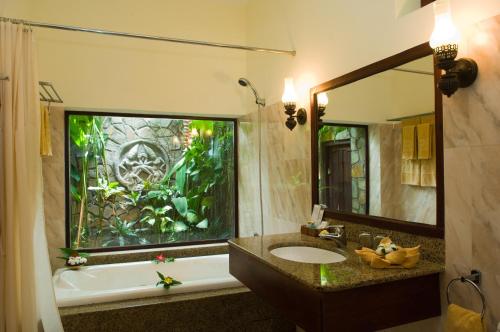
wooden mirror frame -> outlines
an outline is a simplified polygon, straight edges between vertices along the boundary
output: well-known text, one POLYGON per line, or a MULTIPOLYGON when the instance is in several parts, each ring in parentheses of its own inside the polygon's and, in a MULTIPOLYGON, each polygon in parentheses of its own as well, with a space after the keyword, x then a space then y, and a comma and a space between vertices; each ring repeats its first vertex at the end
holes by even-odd
MULTIPOLYGON (((335 211, 330 209, 325 209, 325 217, 393 230, 433 237, 444 238, 444 182, 443 141, 443 118, 442 95, 436 86, 440 73, 439 69, 434 65, 435 97, 435 120, 436 142, 436 225, 432 225, 389 218, 335 211)), ((313 87, 310 91, 311 127, 311 168, 312 204, 319 204, 319 185, 318 174, 319 170, 318 159, 318 129, 317 94, 331 90, 357 81, 402 65, 417 59, 433 54, 433 50, 427 42, 402 52, 354 71, 313 87)))

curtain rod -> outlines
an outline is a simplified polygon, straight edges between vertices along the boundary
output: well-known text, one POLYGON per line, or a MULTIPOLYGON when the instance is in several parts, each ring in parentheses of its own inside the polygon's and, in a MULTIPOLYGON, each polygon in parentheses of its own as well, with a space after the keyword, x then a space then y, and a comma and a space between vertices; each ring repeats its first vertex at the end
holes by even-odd
POLYGON ((114 31, 101 29, 80 27, 46 23, 15 19, 4 17, 0 17, 0 21, 9 21, 16 24, 24 24, 29 26, 59 30, 83 32, 115 36, 151 40, 177 43, 204 46, 250 51, 267 53, 282 54, 287 54, 293 56, 297 55, 295 50, 285 50, 248 46, 211 42, 176 38, 132 33, 114 31))

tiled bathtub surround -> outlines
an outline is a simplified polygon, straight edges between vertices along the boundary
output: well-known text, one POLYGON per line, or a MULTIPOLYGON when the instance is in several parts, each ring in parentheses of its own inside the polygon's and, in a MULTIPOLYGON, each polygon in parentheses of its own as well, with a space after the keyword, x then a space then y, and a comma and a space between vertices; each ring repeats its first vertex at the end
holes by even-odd
MULTIPOLYGON (((500 204, 498 199, 500 194, 500 16, 495 16, 471 28, 462 49, 467 51, 458 56, 474 58, 479 67, 479 74, 475 83, 469 88, 461 89, 450 98, 443 98, 444 114, 444 155, 445 177, 446 249, 446 281, 457 276, 470 273, 471 268, 478 269, 483 273, 482 288, 485 294, 488 308, 486 318, 489 331, 495 331, 497 323, 500 319, 500 204)), ((459 303, 479 310, 478 297, 466 287, 457 287, 455 294, 459 303)))
POLYGON ((66 331, 100 331, 104 332, 111 331, 171 331, 196 332, 200 331, 213 332, 249 331, 274 332, 294 332, 296 327, 273 308, 264 302, 245 287, 231 289, 217 290, 206 292, 174 295, 101 304, 62 308, 60 310, 63 326, 66 331))

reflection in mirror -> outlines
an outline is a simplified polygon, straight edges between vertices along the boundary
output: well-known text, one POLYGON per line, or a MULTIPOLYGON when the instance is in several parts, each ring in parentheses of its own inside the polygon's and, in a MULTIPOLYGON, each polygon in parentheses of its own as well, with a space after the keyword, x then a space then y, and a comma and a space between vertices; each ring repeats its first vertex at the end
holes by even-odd
POLYGON ((359 214, 436 225, 436 174, 434 70, 432 54, 394 68, 334 89, 327 92, 329 103, 321 126, 318 132, 319 202, 328 206, 330 211, 359 214))

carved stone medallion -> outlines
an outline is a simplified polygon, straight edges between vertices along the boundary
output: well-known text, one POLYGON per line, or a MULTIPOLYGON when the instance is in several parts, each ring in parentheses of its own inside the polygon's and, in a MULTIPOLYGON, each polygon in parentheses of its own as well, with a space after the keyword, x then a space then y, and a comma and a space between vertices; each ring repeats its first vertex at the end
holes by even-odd
POLYGON ((115 175, 117 180, 128 189, 132 191, 138 191, 142 190, 144 186, 144 182, 157 183, 163 179, 168 170, 169 158, 164 149, 156 143, 148 140, 140 139, 125 143, 121 145, 115 159, 115 175))

